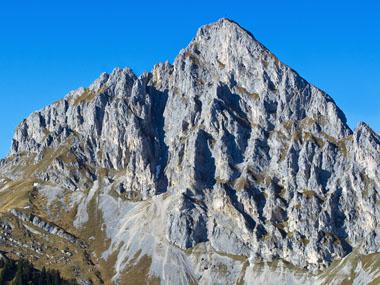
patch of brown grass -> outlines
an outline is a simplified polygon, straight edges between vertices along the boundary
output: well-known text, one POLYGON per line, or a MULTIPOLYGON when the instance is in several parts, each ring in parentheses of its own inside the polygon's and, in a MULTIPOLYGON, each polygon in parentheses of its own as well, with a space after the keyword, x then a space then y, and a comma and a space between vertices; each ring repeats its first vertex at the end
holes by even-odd
POLYGON ((95 99, 97 95, 94 91, 89 89, 90 88, 85 88, 84 92, 79 96, 75 99, 74 104, 74 105, 78 105, 82 103, 83 102, 87 102, 91 101, 95 99))
POLYGON ((151 257, 145 255, 141 257, 139 251, 131 261, 125 272, 122 277, 120 284, 126 284, 143 285, 147 284, 152 285, 160 285, 160 278, 149 275, 150 269, 152 262, 151 257))
POLYGON ((235 87, 237 91, 239 94, 243 94, 248 96, 254 99, 254 100, 258 100, 260 98, 259 94, 254 92, 250 92, 246 89, 245 88, 240 86, 237 86, 235 87))
POLYGON ((220 69, 224 69, 225 68, 225 64, 220 61, 217 59, 216 60, 218 64, 220 69))

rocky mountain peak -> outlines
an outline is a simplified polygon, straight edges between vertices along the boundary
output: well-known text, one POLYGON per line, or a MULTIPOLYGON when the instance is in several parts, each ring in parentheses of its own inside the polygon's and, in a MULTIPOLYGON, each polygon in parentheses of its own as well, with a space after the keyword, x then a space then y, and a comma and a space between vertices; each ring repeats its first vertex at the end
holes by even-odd
POLYGON ((315 274, 355 251, 365 255, 379 250, 379 182, 380 138, 367 125, 361 124, 353 133, 347 125, 345 116, 329 95, 312 85, 283 63, 249 33, 231 20, 222 19, 214 23, 201 27, 189 45, 179 53, 174 62, 157 64, 152 71, 137 76, 128 68, 116 68, 110 74, 104 73, 88 87, 72 91, 61 100, 32 114, 17 127, 10 156, 0 163, 0 188, 8 190, 6 180, 16 184, 28 178, 32 183, 33 197, 39 197, 50 203, 17 204, 18 216, 25 217, 22 206, 28 207, 34 216, 42 215, 63 228, 67 225, 94 248, 97 241, 89 237, 100 235, 111 244, 96 257, 106 260, 116 258, 113 281, 122 283, 124 272, 130 270, 131 262, 149 264, 149 274, 171 283, 214 283, 220 276, 216 263, 228 271, 227 283, 235 283, 242 278, 248 282, 255 263, 281 260, 315 274), (52 214, 53 209, 66 219, 64 224, 52 214), (63 206, 57 211, 53 204, 58 203, 63 206))
MULTIPOLYGON (((237 23, 227 18, 222 18, 217 21, 203 26, 199 28, 197 32, 195 37, 192 42, 196 41, 207 40, 212 41, 219 37, 224 37, 222 38, 227 39, 232 42, 235 41, 243 41, 245 40, 250 41, 250 45, 259 45, 263 47, 261 43, 256 40, 252 33, 246 30, 237 23)), ((226 46, 220 46, 221 50, 226 46)))

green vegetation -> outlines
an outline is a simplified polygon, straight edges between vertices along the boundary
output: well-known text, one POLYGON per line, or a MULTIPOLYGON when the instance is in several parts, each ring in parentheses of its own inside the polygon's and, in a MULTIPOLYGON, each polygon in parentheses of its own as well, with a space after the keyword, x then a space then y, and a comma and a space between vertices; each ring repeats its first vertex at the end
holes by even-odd
POLYGON ((13 261, 8 259, 4 259, 0 267, 0 285, 22 285, 26 284, 47 285, 65 285, 78 284, 73 280, 65 280, 61 278, 59 271, 53 270, 46 270, 45 267, 40 271, 34 268, 30 262, 26 260, 13 261))
POLYGON ((306 238, 307 237, 302 237, 301 240, 302 244, 306 247, 310 242, 311 241, 306 238))

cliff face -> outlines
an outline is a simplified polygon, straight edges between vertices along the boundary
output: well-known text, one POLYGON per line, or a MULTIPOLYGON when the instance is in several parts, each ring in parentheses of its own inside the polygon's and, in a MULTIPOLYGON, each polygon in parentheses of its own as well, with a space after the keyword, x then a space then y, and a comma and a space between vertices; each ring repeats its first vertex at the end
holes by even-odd
MULTIPOLYGON (((21 190, 35 195, 21 203, 2 202, 1 209, 5 213, 11 208, 27 207, 27 211, 41 215, 83 240, 92 251, 95 259, 111 262, 114 269, 112 280, 118 282, 132 278, 168 283, 216 283, 222 276, 227 284, 272 275, 273 281, 277 269, 268 268, 257 270, 257 264, 284 262, 295 267, 280 265, 289 272, 281 278, 302 282, 322 282, 323 278, 312 275, 325 270, 334 261, 349 256, 366 256, 380 251, 380 215, 379 196, 380 136, 361 123, 353 133, 347 125, 344 114, 327 94, 307 82, 294 71, 282 63, 249 33, 230 20, 222 19, 217 22, 201 27, 187 48, 180 52, 173 64, 163 63, 156 65, 153 70, 138 77, 129 69, 116 69, 110 74, 103 74, 88 88, 81 88, 70 93, 63 99, 31 115, 17 127, 10 156, 1 162, 0 174, 2 193, 21 191, 18 182, 27 179, 34 186, 21 190), (144 264, 144 274, 130 275, 144 264), (302 275, 294 275, 294 268, 306 270, 302 275), (95 239, 103 239, 106 246, 99 247, 95 239)), ((104 269, 100 261, 93 266, 99 270, 98 283, 104 269)), ((334 273, 333 282, 339 282, 348 276, 334 273)), ((371 280, 379 277, 376 270, 371 280)), ((378 255, 370 256, 378 263, 378 255)))

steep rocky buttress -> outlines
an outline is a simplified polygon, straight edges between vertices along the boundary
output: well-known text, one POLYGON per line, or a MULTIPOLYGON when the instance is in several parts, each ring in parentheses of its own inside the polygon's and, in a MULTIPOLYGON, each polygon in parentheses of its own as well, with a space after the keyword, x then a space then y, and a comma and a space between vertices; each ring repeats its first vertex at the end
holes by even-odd
POLYGON ((20 254, 31 259, 37 254, 34 244, 42 234, 47 240, 62 239, 63 233, 71 238, 72 253, 57 246, 41 244, 38 248, 41 261, 46 259, 47 249, 69 276, 73 274, 80 280, 91 280, 94 284, 107 283, 135 284, 141 283, 184 284, 233 284, 241 282, 310 283, 379 282, 380 220, 380 137, 362 122, 353 132, 347 125, 345 116, 330 96, 312 85, 280 61, 248 32, 230 20, 222 19, 214 23, 201 27, 189 45, 179 53, 173 64, 162 63, 138 77, 129 69, 116 69, 110 74, 103 73, 91 86, 72 91, 61 100, 29 116, 16 129, 10 154, 0 164, 0 208, 4 240, 0 240, 0 249, 14 254, 16 236, 30 235, 26 241, 33 244, 20 254), (39 223, 32 223, 37 216, 39 223))

